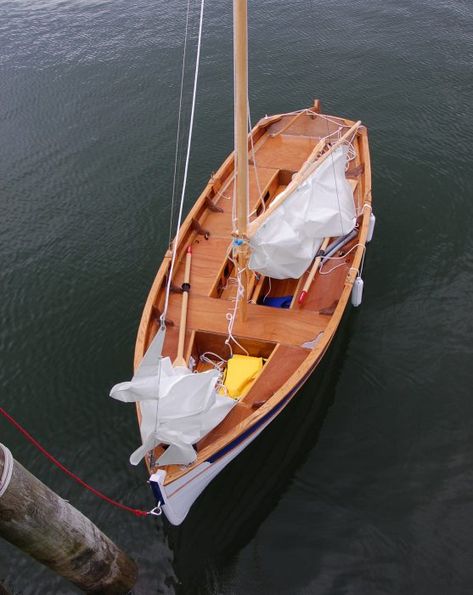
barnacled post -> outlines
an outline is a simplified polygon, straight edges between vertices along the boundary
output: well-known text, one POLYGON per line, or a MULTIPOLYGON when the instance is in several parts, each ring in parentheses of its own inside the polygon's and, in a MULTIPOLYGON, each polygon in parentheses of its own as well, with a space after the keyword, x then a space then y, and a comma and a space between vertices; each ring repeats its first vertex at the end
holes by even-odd
POLYGON ((36 478, 14 459, 9 450, 0 443, 0 536, 88 593, 117 594, 127 594, 137 580, 137 565, 92 523, 89 519, 36 478))

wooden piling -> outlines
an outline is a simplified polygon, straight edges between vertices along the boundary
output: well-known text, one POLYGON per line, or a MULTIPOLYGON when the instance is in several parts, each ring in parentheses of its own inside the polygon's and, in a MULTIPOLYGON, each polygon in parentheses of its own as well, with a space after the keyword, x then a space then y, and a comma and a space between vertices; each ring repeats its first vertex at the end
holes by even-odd
POLYGON ((99 594, 124 594, 129 592, 137 579, 137 565, 92 523, 89 519, 36 478, 14 459, 9 450, 0 443, 0 536, 71 582, 85 592, 99 594))

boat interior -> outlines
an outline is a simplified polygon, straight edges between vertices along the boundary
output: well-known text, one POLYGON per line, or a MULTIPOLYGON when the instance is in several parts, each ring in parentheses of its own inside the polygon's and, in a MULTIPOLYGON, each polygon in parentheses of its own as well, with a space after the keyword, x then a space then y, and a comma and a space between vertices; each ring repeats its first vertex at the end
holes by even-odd
MULTIPOLYGON (((294 370, 298 369, 326 332, 338 303, 355 256, 360 248, 359 232, 327 261, 316 275, 302 305, 297 299, 306 281, 310 267, 300 279, 272 279, 249 271, 247 321, 237 315, 232 331, 231 350, 228 345, 229 325, 228 315, 234 308, 237 289, 235 264, 232 258, 232 199, 234 188, 234 159, 232 154, 211 179, 181 228, 171 296, 166 320, 167 328, 163 354, 174 360, 177 348, 186 248, 192 245, 192 262, 187 320, 185 359, 193 364, 198 372, 209 368, 209 357, 225 364, 232 354, 249 355, 262 360, 261 370, 247 383, 237 403, 227 417, 195 446, 198 454, 206 450, 226 435, 233 434, 243 421, 253 415, 273 396, 294 370)), ((314 107, 297 113, 263 119, 253 130, 249 142, 250 167, 249 184, 250 221, 258 217, 289 184, 321 139, 334 135, 340 126, 351 127, 355 122, 318 114, 319 105, 315 102, 314 107)), ((168 251, 153 286, 145 308, 138 338, 135 365, 139 362, 158 329, 171 255, 168 251)), ((353 191, 359 226, 371 211, 364 209, 367 188, 365 174, 369 164, 366 130, 362 126, 352 141, 354 151, 345 174, 353 191)), ((161 445, 154 452, 155 461, 162 451, 161 445)))

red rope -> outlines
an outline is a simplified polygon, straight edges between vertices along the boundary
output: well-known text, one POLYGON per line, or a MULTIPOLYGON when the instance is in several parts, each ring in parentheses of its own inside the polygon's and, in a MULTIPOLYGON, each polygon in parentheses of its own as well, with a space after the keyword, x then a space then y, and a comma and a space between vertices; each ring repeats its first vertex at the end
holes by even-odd
POLYGON ((110 498, 98 490, 97 490, 88 484, 68 469, 52 455, 25 429, 11 416, 2 408, 0 406, 0 413, 41 452, 41 453, 66 474, 95 495, 109 503, 123 510, 130 512, 139 517, 143 517, 148 516, 148 512, 130 507, 125 505, 110 498))

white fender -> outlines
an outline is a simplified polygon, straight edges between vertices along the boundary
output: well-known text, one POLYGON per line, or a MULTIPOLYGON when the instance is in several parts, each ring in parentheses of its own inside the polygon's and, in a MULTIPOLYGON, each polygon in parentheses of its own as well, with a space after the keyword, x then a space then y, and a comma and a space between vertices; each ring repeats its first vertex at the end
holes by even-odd
POLYGON ((370 215, 368 232, 366 242, 369 243, 372 239, 374 232, 374 231, 376 220, 374 213, 371 213, 370 215))
POLYGON ((362 298, 364 282, 359 275, 355 280, 353 285, 351 297, 351 302, 354 307, 358 307, 362 302, 362 298))

